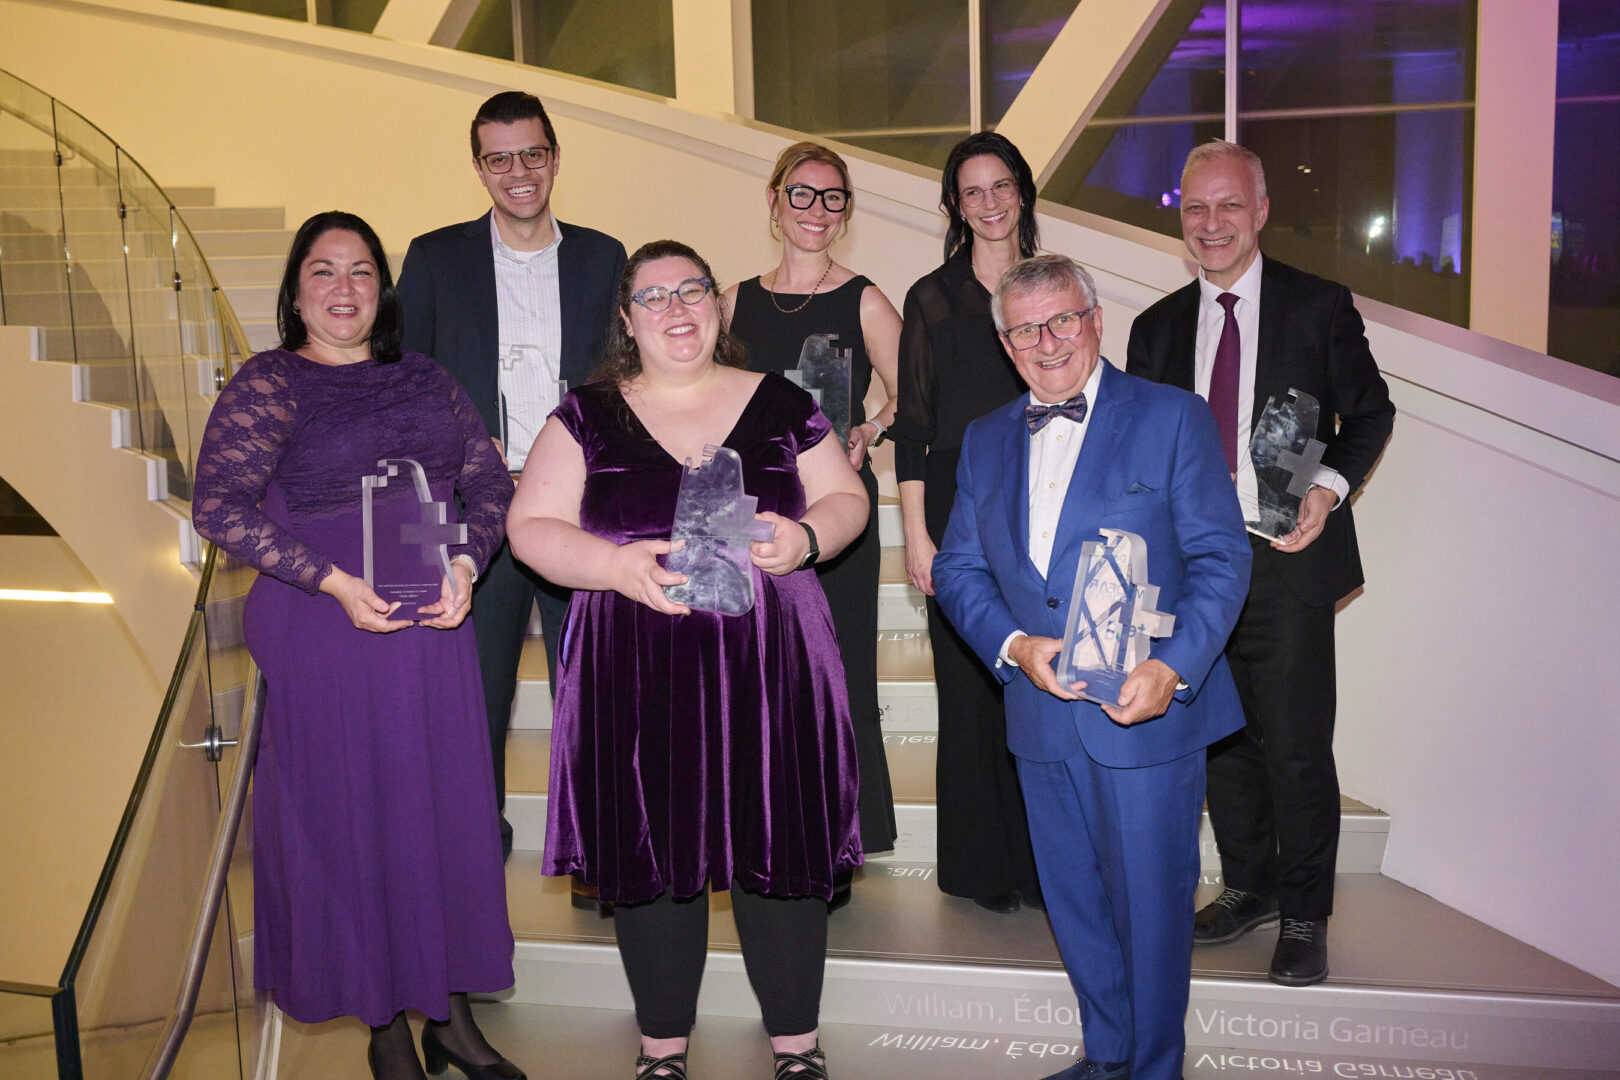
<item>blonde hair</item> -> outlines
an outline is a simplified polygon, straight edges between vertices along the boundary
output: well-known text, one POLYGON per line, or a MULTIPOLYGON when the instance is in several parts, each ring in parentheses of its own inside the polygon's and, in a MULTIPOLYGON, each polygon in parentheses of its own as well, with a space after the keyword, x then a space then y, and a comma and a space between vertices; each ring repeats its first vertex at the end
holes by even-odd
MULTIPOLYGON (((832 239, 840 238, 848 227, 848 219, 853 210, 855 198, 846 161, 837 152, 821 144, 802 140, 785 148, 779 155, 768 181, 767 189, 772 195, 773 207, 780 204, 784 197, 788 176, 800 166, 809 163, 818 163, 830 166, 839 172, 842 186, 850 192, 844 210, 840 216, 839 228, 832 239)), ((780 239, 778 217, 773 209, 771 224, 773 238, 780 239)))

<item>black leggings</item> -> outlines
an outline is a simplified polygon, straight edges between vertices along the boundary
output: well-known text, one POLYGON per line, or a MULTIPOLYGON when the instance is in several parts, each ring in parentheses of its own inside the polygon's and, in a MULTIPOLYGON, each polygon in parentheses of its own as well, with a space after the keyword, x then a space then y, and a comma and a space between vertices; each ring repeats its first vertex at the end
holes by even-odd
MULTIPOLYGON (((760 1005, 766 1030, 771 1037, 805 1034, 818 1027, 827 938, 828 903, 815 897, 779 898, 749 892, 734 884, 731 891, 733 910, 747 974, 760 1005)), ((706 892, 687 899, 673 899, 668 893, 647 903, 614 905, 614 919, 618 946, 635 1001, 638 1026, 645 1037, 659 1039, 687 1037, 696 1021, 697 1002, 707 951, 709 906, 706 892)))

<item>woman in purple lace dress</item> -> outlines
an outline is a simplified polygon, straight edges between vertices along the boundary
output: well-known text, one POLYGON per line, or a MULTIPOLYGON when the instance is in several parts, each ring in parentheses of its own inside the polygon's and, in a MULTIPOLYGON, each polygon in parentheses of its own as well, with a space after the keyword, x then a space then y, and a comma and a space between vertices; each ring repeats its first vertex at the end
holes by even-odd
POLYGON ((491 1048, 473 1022, 466 993, 501 990, 515 981, 483 698, 469 613, 472 580, 501 540, 513 483, 472 406, 455 381, 427 356, 399 353, 400 319, 388 265, 374 231, 354 215, 328 211, 308 220, 295 236, 277 306, 283 346, 247 360, 219 397, 203 437, 193 504, 198 533, 258 571, 243 617, 247 646, 269 685, 254 788, 255 981, 290 1017, 311 1024, 350 1014, 373 1027, 368 1059, 374 1076, 423 1078, 404 1009, 426 1014, 421 1044, 430 1070, 456 1063, 469 1078, 520 1078, 524 1075, 491 1048), (438 599, 406 620, 362 579, 361 480, 384 458, 414 458, 453 521, 460 496, 469 543, 452 548, 452 572, 438 599))
POLYGON ((809 395, 779 375, 750 372, 741 347, 721 326, 712 272, 693 250, 670 240, 638 249, 625 268, 602 375, 567 395, 537 438, 508 523, 513 551, 548 579, 574 588, 559 651, 545 858, 547 874, 579 873, 615 906, 615 928, 642 1035, 637 1080, 682 1080, 707 946, 707 887, 730 890, 743 956, 775 1052, 778 1077, 825 1080, 825 1060, 816 1045, 827 923, 836 876, 860 864, 856 754, 839 650, 825 596, 811 565, 836 554, 862 532, 868 511, 865 489, 809 395), (687 579, 664 568, 685 459, 702 460, 706 445, 724 446, 740 456, 745 493, 758 498, 757 518, 774 526, 774 538, 751 544, 753 608, 738 616, 691 609, 666 597, 664 587, 687 579))

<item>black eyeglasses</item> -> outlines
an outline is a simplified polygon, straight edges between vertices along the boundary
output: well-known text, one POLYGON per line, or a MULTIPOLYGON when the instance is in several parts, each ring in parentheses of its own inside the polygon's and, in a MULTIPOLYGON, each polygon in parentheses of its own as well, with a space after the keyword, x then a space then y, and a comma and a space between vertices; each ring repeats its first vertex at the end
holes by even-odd
POLYGON ((784 189, 789 204, 793 209, 804 210, 809 209, 819 196, 826 211, 835 214, 843 212, 847 207, 851 193, 848 189, 838 188, 818 189, 802 184, 793 184, 784 189))
POLYGON ((986 203, 987 197, 998 203, 1007 201, 1015 197, 1018 191, 1017 181, 1011 179, 1002 179, 987 189, 972 187, 962 190, 959 194, 959 200, 962 206, 969 208, 977 208, 986 203))
POLYGON ((1002 333, 1014 349, 1021 351, 1031 349, 1039 344, 1043 327, 1049 332, 1055 340, 1066 340, 1074 338, 1081 333, 1087 316, 1096 309, 1094 305, 1086 310, 1058 314, 1043 322, 1033 322, 1010 328, 1002 333))
POLYGON ((550 163, 555 148, 549 145, 531 147, 513 151, 501 151, 482 155, 477 159, 492 173, 505 173, 511 170, 514 159, 521 159, 526 167, 536 170, 544 168, 550 163))
POLYGON ((684 305, 691 306, 698 304, 707 296, 713 287, 712 281, 705 277, 685 279, 673 290, 663 286, 649 286, 633 293, 630 299, 650 311, 659 312, 668 308, 677 296, 684 305))

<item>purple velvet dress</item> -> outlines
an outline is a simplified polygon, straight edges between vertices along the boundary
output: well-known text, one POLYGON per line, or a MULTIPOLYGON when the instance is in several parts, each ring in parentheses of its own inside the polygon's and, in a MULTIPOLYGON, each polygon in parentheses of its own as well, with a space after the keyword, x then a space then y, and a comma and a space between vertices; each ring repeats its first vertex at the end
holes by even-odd
MULTIPOLYGON (((579 873, 609 901, 629 902, 729 888, 734 879, 750 891, 782 896, 833 896, 835 875, 862 863, 857 820, 857 767, 842 666, 827 602, 813 570, 773 576, 754 569, 756 604, 748 614, 667 616, 615 592, 575 591, 565 622, 557 682, 545 857, 547 874, 579 873)), ((646 431, 613 384, 593 382, 568 394, 556 414, 582 449, 588 470, 579 517, 582 529, 617 543, 669 538, 683 468, 646 431)), ((775 374, 764 377, 724 444, 741 455, 746 493, 758 497, 758 508, 797 520, 806 506, 796 458, 829 434, 830 426, 804 391, 775 374)))
POLYGON ((334 563, 353 573, 361 568, 360 476, 374 471, 379 458, 411 457, 423 464, 435 499, 445 501, 453 519, 459 494, 470 540, 463 550, 482 568, 501 540, 513 485, 475 410, 454 380, 428 357, 409 353, 398 363, 324 366, 290 352, 272 351, 249 359, 219 396, 203 438, 193 506, 198 532, 258 571, 244 614, 246 645, 268 681, 268 695, 254 784, 255 983, 295 1020, 314 1023, 347 1014, 379 1026, 407 1007, 445 1020, 450 992, 499 990, 513 984, 513 939, 508 919, 488 734, 471 619, 452 631, 413 626, 385 635, 355 629, 337 600, 317 591, 334 563))

